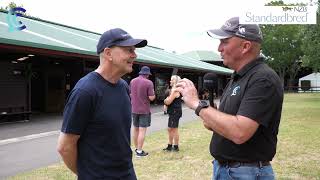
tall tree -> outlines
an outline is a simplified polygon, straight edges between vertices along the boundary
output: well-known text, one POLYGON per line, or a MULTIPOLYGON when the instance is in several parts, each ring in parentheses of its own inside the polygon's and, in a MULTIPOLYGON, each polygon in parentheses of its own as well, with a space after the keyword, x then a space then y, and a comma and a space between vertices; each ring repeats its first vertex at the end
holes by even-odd
POLYGON ((268 64, 278 73, 283 83, 285 75, 289 76, 288 84, 289 86, 293 85, 293 81, 295 78, 300 68, 301 58, 303 54, 301 47, 302 42, 301 39, 301 30, 302 26, 298 25, 263 25, 262 29, 264 36, 264 40, 262 46, 262 51, 264 55, 266 55, 268 64))
MULTIPOLYGON (((297 74, 301 67, 301 59, 303 55, 303 52, 301 47, 302 43, 302 25, 263 25, 262 29, 264 36, 264 41, 262 45, 262 51, 264 55, 266 55, 268 64, 278 73, 283 83, 284 83, 285 75, 289 77, 287 85, 292 86, 295 78, 297 74)), ((283 1, 272 1, 265 5, 270 6, 284 6, 295 5, 293 4, 285 5, 283 1)))
POLYGON ((303 60, 303 65, 312 68, 314 72, 320 72, 320 14, 319 9, 320 1, 318 1, 317 21, 317 24, 313 25, 309 25, 305 26, 304 31, 304 35, 302 48, 304 53, 303 60))

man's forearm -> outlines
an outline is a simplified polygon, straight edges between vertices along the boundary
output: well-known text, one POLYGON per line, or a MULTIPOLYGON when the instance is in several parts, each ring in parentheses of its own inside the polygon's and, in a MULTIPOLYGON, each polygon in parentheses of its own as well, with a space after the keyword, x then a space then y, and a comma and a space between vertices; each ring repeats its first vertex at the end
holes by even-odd
POLYGON ((221 135, 232 141, 235 141, 237 132, 239 132, 239 130, 234 121, 236 121, 236 117, 234 116, 223 113, 211 107, 209 108, 203 109, 200 113, 200 115, 204 122, 206 128, 216 132, 221 135))
POLYGON ((211 107, 204 109, 200 112, 200 117, 204 120, 204 124, 211 129, 217 133, 232 141, 237 144, 241 144, 249 140, 258 128, 259 124, 255 121, 246 117, 239 115, 234 116, 219 111, 211 107))

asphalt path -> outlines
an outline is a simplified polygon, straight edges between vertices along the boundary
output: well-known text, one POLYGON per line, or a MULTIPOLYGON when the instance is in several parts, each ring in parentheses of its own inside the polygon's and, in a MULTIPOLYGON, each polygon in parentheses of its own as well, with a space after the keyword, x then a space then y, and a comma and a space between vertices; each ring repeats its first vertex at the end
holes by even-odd
MULTIPOLYGON (((61 159, 56 150, 58 134, 62 123, 62 116, 55 114, 51 115, 47 114, 45 115, 37 115, 32 118, 32 120, 12 123, 0 124, 0 179, 4 179, 7 177, 15 175, 19 173, 24 172, 43 167, 60 162, 61 159)), ((162 130, 167 128, 167 122, 168 116, 163 114, 162 110, 162 106, 152 106, 151 113, 152 111, 152 122, 147 131, 147 135, 156 131, 162 130)), ((183 106, 183 115, 179 123, 181 124, 199 119, 192 110, 183 106)))

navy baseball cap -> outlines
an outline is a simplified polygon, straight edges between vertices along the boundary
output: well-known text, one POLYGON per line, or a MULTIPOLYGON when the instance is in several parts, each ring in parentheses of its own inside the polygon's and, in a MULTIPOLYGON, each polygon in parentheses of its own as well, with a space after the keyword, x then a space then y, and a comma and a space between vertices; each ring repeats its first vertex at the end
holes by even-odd
POLYGON ((140 71, 139 74, 140 75, 152 75, 150 71, 150 68, 147 66, 143 66, 140 71))
POLYGON ((217 39, 224 39, 229 38, 234 36, 239 37, 244 39, 261 43, 263 38, 262 35, 260 28, 257 24, 240 24, 239 21, 239 17, 233 17, 225 22, 225 24, 219 29, 208 30, 207 32, 209 36, 210 36, 217 39))
POLYGON ((137 48, 145 47, 147 44, 147 40, 143 39, 135 39, 130 36, 127 32, 119 28, 114 28, 116 29, 111 29, 107 31, 102 34, 97 45, 97 54, 99 54, 106 48, 107 48, 114 46, 134 46, 137 48))

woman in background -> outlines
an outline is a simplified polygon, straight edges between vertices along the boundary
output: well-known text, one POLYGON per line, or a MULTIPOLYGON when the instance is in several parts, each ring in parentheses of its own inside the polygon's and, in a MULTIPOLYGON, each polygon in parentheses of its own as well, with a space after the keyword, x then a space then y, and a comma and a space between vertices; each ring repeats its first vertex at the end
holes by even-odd
POLYGON ((170 82, 171 90, 169 95, 164 101, 164 103, 167 107, 167 112, 169 116, 168 123, 168 133, 169 139, 168 146, 164 149, 162 150, 169 151, 179 151, 179 136, 178 129, 179 121, 182 115, 182 97, 180 93, 176 91, 176 87, 175 87, 177 83, 181 78, 176 75, 172 75, 171 78, 170 82))

